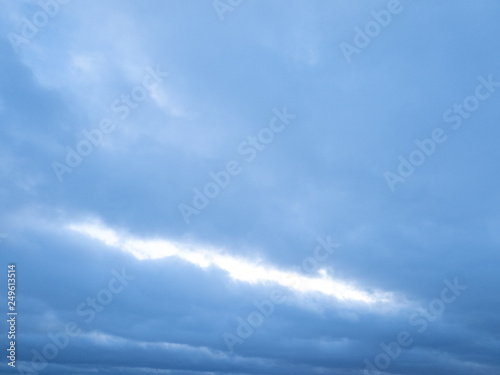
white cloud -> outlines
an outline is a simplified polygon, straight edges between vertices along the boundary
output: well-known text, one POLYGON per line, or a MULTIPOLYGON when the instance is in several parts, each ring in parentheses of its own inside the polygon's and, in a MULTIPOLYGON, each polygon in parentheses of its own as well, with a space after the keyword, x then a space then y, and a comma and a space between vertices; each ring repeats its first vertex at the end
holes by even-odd
POLYGON ((108 228, 97 222, 68 225, 68 229, 75 231, 131 254, 140 260, 151 259, 158 259, 175 256, 203 268, 214 266, 227 271, 232 279, 250 283, 276 283, 295 292, 318 292, 344 302, 360 302, 368 305, 379 304, 387 304, 391 306, 395 304, 395 298, 391 292, 377 291, 370 292, 359 289, 342 280, 331 277, 324 271, 317 276, 306 276, 290 271, 285 271, 268 264, 264 264, 259 260, 252 260, 226 255, 216 249, 201 245, 174 242, 163 239, 141 239, 118 233, 112 229, 108 228))

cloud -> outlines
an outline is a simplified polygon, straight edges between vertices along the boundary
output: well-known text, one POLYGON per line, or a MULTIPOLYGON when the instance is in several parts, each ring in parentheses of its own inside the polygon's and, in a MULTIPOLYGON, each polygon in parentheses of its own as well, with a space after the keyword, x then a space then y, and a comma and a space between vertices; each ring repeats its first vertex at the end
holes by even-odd
MULTIPOLYGON (((480 75, 500 80, 500 55, 494 51, 500 7, 496 2, 466 3, 401 2, 404 10, 347 64, 338 44, 353 39, 356 27, 364 28, 389 2, 242 2, 221 22, 210 1, 152 2, 146 6, 134 1, 59 2, 59 10, 17 53, 8 38, 10 32, 22 33, 24 22, 42 9, 38 1, 9 2, 0 16, 0 123, 0 259, 4 265, 14 261, 19 269, 19 323, 18 364, 30 367, 34 349, 41 353, 51 341, 49 334, 63 334, 67 322, 75 322, 81 330, 41 373, 166 374, 364 374, 366 359, 372 362, 405 330, 415 342, 383 371, 387 374, 499 374, 498 290, 498 138, 500 134, 496 92, 479 107, 394 193, 387 186, 383 173, 397 168, 399 154, 407 158, 417 139, 427 138, 436 127, 448 128, 442 114, 471 95, 480 75), (257 156, 188 226, 177 208, 232 159, 238 158, 237 145, 270 124, 273 109, 285 106, 298 117, 257 156), (169 73, 125 119, 60 183, 51 166, 54 161, 65 161, 68 146, 75 148, 104 117, 119 118, 110 105, 142 83, 148 66, 169 73), (410 321, 411 314, 423 314, 439 304, 445 280, 456 280, 469 287, 421 332, 410 321), (276 289, 285 299, 230 353, 223 334, 237 335, 276 289), (315 267, 317 239, 329 236, 341 246, 315 267), (136 276, 121 293, 114 293, 114 270, 136 276)), ((3 361, 1 371, 11 371, 3 361)))
MULTIPOLYGON (((293 290, 303 292, 318 292, 341 300, 362 302, 368 304, 376 303, 394 305, 396 301, 391 293, 382 291, 368 292, 356 289, 344 281, 329 277, 324 269, 315 276, 304 276, 294 272, 280 270, 270 265, 262 264, 262 260, 251 260, 225 255, 220 251, 200 245, 170 242, 163 239, 148 240, 125 236, 120 237, 115 231, 98 223, 68 224, 69 229, 83 234, 103 242, 107 245, 117 247, 141 260, 150 259, 160 259, 174 256, 203 268, 215 266, 227 272, 232 279, 253 283, 261 283, 268 282, 275 283, 293 290)), ((326 247, 324 251, 331 251, 326 247)))

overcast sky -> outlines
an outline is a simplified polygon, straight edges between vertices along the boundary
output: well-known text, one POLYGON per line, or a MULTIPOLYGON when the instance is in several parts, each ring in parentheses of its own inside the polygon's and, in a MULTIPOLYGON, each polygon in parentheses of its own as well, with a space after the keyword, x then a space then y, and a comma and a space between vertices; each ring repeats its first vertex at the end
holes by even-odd
MULTIPOLYGON (((214 0, 90 0, 0 0, 0 258, 3 273, 11 262, 17 264, 17 357, 15 370, 3 355, 0 371, 10 374, 310 375, 439 375, 500 374, 499 224, 500 50, 500 5, 497 1, 371 0, 214 0)), ((2 319, 2 353, 8 346, 6 321, 2 319)), ((2 275, 1 300, 6 307, 7 286, 2 275)))

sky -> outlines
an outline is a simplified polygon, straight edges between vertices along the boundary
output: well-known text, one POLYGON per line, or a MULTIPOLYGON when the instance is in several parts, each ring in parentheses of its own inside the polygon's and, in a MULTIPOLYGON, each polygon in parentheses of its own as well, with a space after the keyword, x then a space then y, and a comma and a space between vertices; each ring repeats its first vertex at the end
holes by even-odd
POLYGON ((7 374, 206 375, 455 375, 500 373, 499 225, 500 49, 500 5, 497 1, 349 0, 106 0, 0 0, 0 244, 2 323, 0 372, 7 374), (8 264, 15 264, 16 325, 7 322, 8 264), (7 336, 11 325, 15 330, 14 350, 7 336))

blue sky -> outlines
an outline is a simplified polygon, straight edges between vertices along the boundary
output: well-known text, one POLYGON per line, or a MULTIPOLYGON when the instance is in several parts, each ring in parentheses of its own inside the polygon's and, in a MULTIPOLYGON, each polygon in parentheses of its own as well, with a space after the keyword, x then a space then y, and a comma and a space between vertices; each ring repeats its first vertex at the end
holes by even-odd
MULTIPOLYGON (((497 291, 500 237, 499 152, 500 53, 498 46, 500 6, 497 1, 376 1, 234 0, 130 1, 0 1, 0 121, 0 260, 6 273, 8 263, 17 264, 18 308, 16 369, 1 361, 2 374, 103 374, 236 375, 327 374, 338 375, 499 374, 500 304, 497 291)), ((2 333, 2 348, 9 343, 2 333)))

